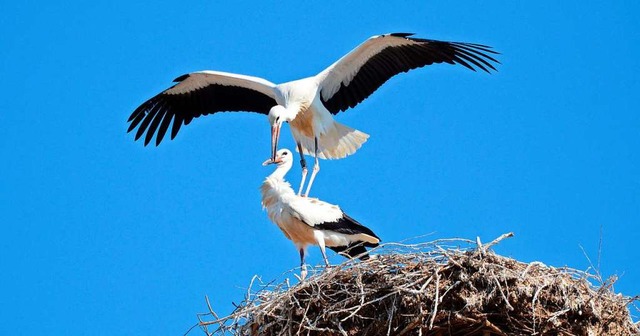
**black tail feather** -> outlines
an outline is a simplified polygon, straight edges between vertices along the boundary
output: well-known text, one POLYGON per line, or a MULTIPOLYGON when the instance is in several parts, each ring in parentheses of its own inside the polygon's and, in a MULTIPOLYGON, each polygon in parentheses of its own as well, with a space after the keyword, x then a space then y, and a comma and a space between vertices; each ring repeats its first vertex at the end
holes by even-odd
POLYGON ((352 259, 358 256, 360 260, 368 260, 370 257, 366 250, 365 246, 372 247, 378 246, 368 243, 361 242, 351 243, 351 244, 347 246, 336 246, 334 247, 328 246, 331 250, 348 258, 352 259))

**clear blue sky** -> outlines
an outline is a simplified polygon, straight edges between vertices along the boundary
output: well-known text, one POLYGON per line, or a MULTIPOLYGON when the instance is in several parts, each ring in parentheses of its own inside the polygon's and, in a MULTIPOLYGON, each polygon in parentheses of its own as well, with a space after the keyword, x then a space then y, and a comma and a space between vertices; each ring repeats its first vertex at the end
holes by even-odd
MULTIPOLYGON (((209 295, 216 310, 227 314, 239 300, 254 273, 270 280, 299 263, 295 248, 267 218, 261 208, 258 186, 273 169, 259 165, 269 154, 269 129, 266 117, 255 114, 219 114, 197 120, 182 129, 176 140, 145 148, 126 132, 126 118, 140 103, 169 86, 172 79, 186 72, 208 69, 244 73, 282 82, 316 74, 369 36, 389 32, 415 32, 419 37, 489 44, 502 53, 498 74, 473 73, 459 66, 433 66, 395 77, 358 107, 336 117, 339 121, 373 135, 356 155, 340 161, 324 161, 311 194, 339 205, 389 243, 432 232, 428 239, 457 237, 490 239, 512 230, 517 237, 502 243, 496 251, 521 260, 585 269, 590 265, 580 247, 595 261, 602 231, 601 273, 622 276, 615 289, 630 295, 640 293, 640 229, 640 116, 637 97, 640 91, 639 6, 635 1, 438 2, 416 1, 410 5, 354 1, 305 5, 297 1, 269 4, 259 0, 230 5, 215 1, 65 2, 4 1, 0 14, 0 123, 2 127, 0 179, 0 335, 44 333, 51 335, 181 335, 196 321, 195 314, 206 310, 204 295, 209 295)), ((292 148, 290 132, 284 129, 281 145, 292 148)), ((297 186, 300 172, 296 165, 288 177, 297 186)), ((309 262, 320 262, 319 250, 313 248, 309 262)))

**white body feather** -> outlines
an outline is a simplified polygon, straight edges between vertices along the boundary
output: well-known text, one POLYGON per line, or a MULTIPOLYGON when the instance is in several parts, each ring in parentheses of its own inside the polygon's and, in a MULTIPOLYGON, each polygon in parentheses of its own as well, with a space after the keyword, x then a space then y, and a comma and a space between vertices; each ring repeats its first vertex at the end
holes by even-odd
POLYGON ((355 153, 370 136, 367 134, 336 122, 330 112, 325 108, 320 99, 320 87, 321 83, 316 76, 303 79, 276 85, 275 89, 282 101, 275 98, 277 102, 285 107, 290 114, 290 120, 291 131, 295 141, 301 144, 305 155, 313 155, 315 150, 314 141, 318 137, 318 157, 324 159, 339 159, 355 153))
POLYGON ((200 71, 181 76, 176 79, 178 83, 150 99, 135 110, 129 118, 130 126, 129 131, 139 127, 136 133, 136 141, 146 132, 145 146, 157 130, 156 145, 160 143, 173 119, 171 138, 175 137, 182 124, 189 124, 193 118, 222 111, 251 111, 265 114, 273 107, 283 107, 286 111, 283 120, 290 123, 295 140, 302 146, 304 154, 314 154, 314 138, 319 138, 319 158, 340 158, 354 153, 369 138, 366 134, 334 122, 333 115, 359 104, 392 77, 400 73, 436 63, 460 64, 471 70, 481 69, 487 72, 496 68, 491 63, 500 63, 490 54, 496 54, 490 47, 478 44, 440 41, 410 37, 411 33, 392 33, 372 36, 318 74, 314 76, 276 85, 262 78, 219 71, 200 71))
POLYGON ((337 222, 345 216, 344 212, 337 206, 320 200, 316 198, 297 196, 290 184, 284 180, 284 176, 291 166, 291 155, 287 161, 280 165, 275 172, 266 178, 261 187, 262 205, 267 212, 268 216, 298 248, 304 249, 308 245, 333 246, 347 246, 351 243, 364 241, 374 244, 380 243, 377 238, 363 233, 355 234, 345 234, 329 230, 321 230, 314 226, 329 222, 337 222))

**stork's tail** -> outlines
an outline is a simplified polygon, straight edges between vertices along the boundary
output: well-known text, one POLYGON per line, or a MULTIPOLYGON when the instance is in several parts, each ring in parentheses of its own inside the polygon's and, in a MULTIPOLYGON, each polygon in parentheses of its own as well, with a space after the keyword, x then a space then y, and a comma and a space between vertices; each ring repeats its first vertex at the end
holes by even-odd
MULTIPOLYGON (((318 157, 322 159, 340 159, 355 153, 368 139, 369 135, 334 121, 333 125, 318 140, 318 157)), ((314 139, 303 138, 301 142, 304 150, 304 154, 309 155, 313 155, 314 149, 314 139)))
POLYGON ((335 247, 327 246, 332 250, 337 253, 342 255, 347 258, 352 259, 357 257, 362 260, 366 260, 370 259, 370 255, 366 252, 368 252, 365 246, 367 246, 367 243, 359 242, 354 242, 346 246, 339 246, 335 247))
POLYGON ((327 245, 327 247, 340 254, 348 258, 353 258, 357 257, 360 259, 365 260, 369 258, 366 247, 370 247, 370 248, 379 246, 380 238, 370 229, 360 223, 345 213, 344 212, 342 218, 335 222, 324 223, 314 226, 317 228, 335 232, 343 235, 348 241, 348 245, 334 246, 327 245))

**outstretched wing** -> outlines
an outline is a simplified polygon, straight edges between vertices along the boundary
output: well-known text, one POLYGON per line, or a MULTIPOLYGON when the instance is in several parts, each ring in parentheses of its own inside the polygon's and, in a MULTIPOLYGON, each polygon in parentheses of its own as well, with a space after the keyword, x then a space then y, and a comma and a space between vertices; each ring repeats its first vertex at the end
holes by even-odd
POLYGON ((161 142, 173 120, 171 138, 173 140, 183 124, 188 125, 195 118, 201 116, 223 111, 244 111, 268 114, 270 108, 276 105, 275 84, 260 78, 229 73, 212 71, 202 71, 188 74, 178 77, 173 81, 178 83, 143 103, 132 113, 128 120, 129 124, 128 133, 137 128, 135 139, 136 141, 146 132, 144 143, 146 147, 156 133, 156 147, 161 142))
POLYGON ((407 33, 394 33, 371 37, 318 75, 317 78, 320 83, 321 99, 324 105, 333 115, 355 106, 363 101, 389 79, 397 74, 428 65, 439 63, 459 64, 474 71, 478 68, 489 73, 496 70, 492 63, 500 63, 490 55, 498 53, 484 45, 460 42, 449 42, 426 39, 413 38, 407 33))

